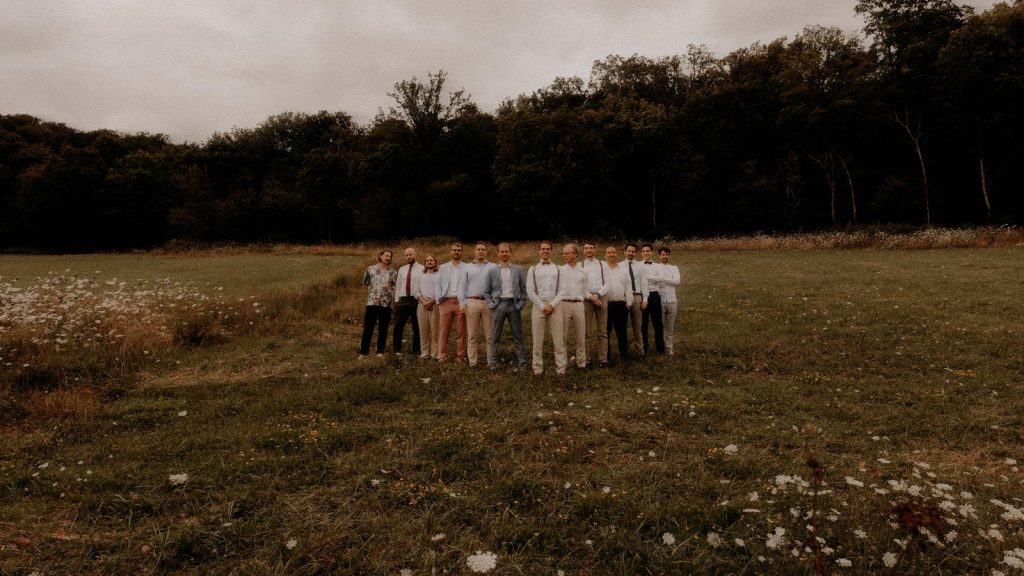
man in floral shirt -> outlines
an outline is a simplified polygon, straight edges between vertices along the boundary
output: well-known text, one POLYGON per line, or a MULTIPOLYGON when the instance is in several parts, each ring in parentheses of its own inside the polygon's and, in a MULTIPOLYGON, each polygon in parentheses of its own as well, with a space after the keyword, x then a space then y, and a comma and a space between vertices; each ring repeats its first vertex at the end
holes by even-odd
POLYGON ((391 250, 385 249, 378 254, 378 264, 368 267, 363 276, 363 284, 369 286, 364 319, 364 326, 359 353, 361 358, 365 357, 369 352, 375 324, 378 326, 377 356, 381 357, 385 351, 390 320, 396 285, 397 271, 390 266, 393 254, 391 250))

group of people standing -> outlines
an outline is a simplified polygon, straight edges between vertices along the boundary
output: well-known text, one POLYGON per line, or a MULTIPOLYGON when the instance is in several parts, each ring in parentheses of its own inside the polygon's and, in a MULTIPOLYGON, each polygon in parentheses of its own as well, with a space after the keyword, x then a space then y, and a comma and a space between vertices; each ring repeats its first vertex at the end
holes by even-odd
POLYGON ((475 243, 472 261, 463 262, 463 244, 456 242, 450 245, 450 260, 439 266, 436 257, 428 254, 420 265, 415 248, 404 249, 405 264, 396 270, 392 266, 393 251, 385 249, 378 254, 378 263, 367 268, 362 283, 369 287, 359 356, 364 359, 369 353, 375 329, 378 334, 376 352, 381 357, 386 350, 389 324, 394 309, 393 352, 401 355, 406 322, 412 325, 411 353, 424 359, 449 360, 449 338, 453 324, 457 332, 455 361, 478 365, 480 339, 486 343, 485 359, 490 370, 498 369, 498 345, 507 322, 514 344, 519 368, 527 367, 522 325, 522 310, 531 302, 532 357, 530 366, 535 374, 543 374, 545 333, 551 336, 556 374, 564 374, 568 365, 567 341, 572 327, 576 366, 583 370, 596 361, 599 366, 609 365, 611 332, 615 332, 619 357, 624 363, 630 357, 626 324, 632 324, 632 339, 637 357, 650 353, 648 327, 653 329, 655 352, 673 355, 674 328, 677 314, 676 286, 682 281, 678 267, 669 263, 671 248, 660 247, 656 255, 652 244, 640 245, 628 244, 624 248, 625 261, 619 263, 617 247, 605 247, 605 260, 596 259, 597 246, 589 242, 583 244, 583 259, 575 243, 562 246, 563 266, 551 262, 552 242, 543 241, 538 244, 539 262, 524 272, 521 266, 511 263, 511 244, 499 243, 497 264, 488 260, 489 245, 483 241, 475 243), (589 354, 588 334, 595 334, 596 355, 589 354))

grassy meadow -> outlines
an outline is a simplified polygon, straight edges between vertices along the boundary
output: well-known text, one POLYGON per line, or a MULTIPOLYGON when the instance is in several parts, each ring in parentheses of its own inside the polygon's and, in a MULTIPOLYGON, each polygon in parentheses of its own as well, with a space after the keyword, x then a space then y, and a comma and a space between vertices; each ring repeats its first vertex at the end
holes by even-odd
MULTIPOLYGON (((672 257, 683 273, 675 355, 559 376, 430 363, 406 356, 356 360, 364 293, 359 271, 374 260, 376 248, 222 253, 0 257, 0 573, 5 574, 910 574, 1019 574, 1024 570, 1024 346, 1024 246, 936 250, 848 249, 717 250, 679 245, 672 257)), ((515 259, 532 261, 534 248, 516 245, 515 259)), ((440 243, 426 250, 447 259, 440 243)))

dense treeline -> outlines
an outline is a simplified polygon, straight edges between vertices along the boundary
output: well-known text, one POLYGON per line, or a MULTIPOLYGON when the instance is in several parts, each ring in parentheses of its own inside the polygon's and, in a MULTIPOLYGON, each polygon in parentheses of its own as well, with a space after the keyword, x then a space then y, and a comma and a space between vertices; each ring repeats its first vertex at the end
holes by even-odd
POLYGON ((868 43, 833 28, 809 27, 795 37, 739 49, 719 59, 698 45, 672 57, 610 56, 594 64, 589 80, 561 77, 536 92, 505 101, 494 114, 482 112, 463 92, 446 92, 444 71, 395 84, 392 107, 362 127, 343 112, 282 113, 254 127, 216 134, 203 144, 173 144, 165 135, 84 132, 24 115, 0 116, 0 247, 84 250, 155 246, 172 240, 210 242, 291 241, 312 243, 437 234, 492 238, 518 238, 586 234, 652 237, 805 230, 878 223, 953 224, 1024 223, 1024 117, 1024 0, 998 5, 978 15, 948 0, 860 0, 856 9, 865 19, 868 43))

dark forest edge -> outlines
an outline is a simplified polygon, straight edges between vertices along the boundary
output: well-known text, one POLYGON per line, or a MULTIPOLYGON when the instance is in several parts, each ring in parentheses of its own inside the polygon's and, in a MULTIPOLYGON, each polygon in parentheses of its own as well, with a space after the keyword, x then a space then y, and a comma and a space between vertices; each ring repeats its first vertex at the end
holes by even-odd
POLYGON ((0 115, 0 250, 85 251, 259 243, 334 244, 443 234, 462 238, 521 239, 547 237, 690 238, 831 230, 863 230, 862 226, 1014 226, 1024 221, 1022 142, 1024 87, 1024 0, 999 4, 979 14, 948 0, 860 0, 855 10, 865 18, 866 43, 835 28, 809 27, 795 37, 754 44, 718 59, 702 46, 689 46, 685 55, 658 58, 610 56, 593 64, 590 79, 560 78, 533 93, 505 100, 495 113, 482 112, 463 91, 447 92, 445 71, 396 83, 390 108, 362 127, 344 112, 281 113, 256 126, 215 134, 204 143, 173 144, 166 135, 79 130, 25 115, 0 115))

